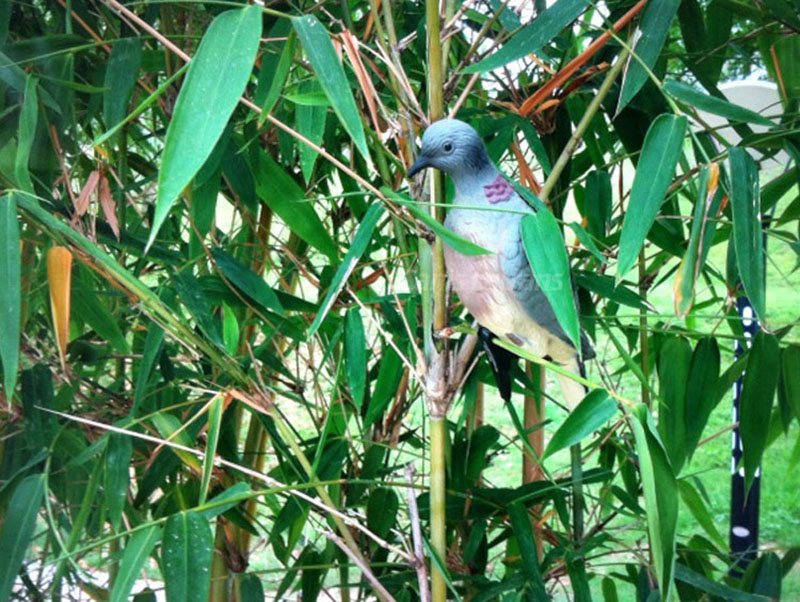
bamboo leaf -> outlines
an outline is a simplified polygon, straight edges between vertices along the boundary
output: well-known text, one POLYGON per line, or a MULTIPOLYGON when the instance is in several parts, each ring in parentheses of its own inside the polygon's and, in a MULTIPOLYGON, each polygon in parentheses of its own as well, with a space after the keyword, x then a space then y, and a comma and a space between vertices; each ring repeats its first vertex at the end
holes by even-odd
POLYGON ((758 167, 744 148, 733 147, 729 154, 730 195, 733 219, 733 239, 737 266, 745 292, 758 317, 762 322, 766 321, 764 256, 758 167))
POLYGON ((105 91, 103 97, 103 116, 107 128, 114 126, 125 118, 130 100, 136 85, 141 63, 142 47, 141 40, 137 37, 131 37, 118 40, 114 45, 106 69, 104 84, 105 91))
POLYGON ((37 79, 32 75, 28 75, 25 81, 24 98, 19 120, 17 150, 14 166, 15 180, 20 189, 33 195, 34 189, 29 169, 29 162, 35 136, 38 117, 38 86, 37 79))
POLYGON ((169 516, 165 526, 162 541, 162 553, 167 601, 172 602, 206 602, 209 595, 213 537, 206 518, 195 512, 181 512, 169 516))
POLYGON ((296 45, 296 36, 291 30, 291 26, 288 20, 279 18, 268 34, 269 38, 287 38, 282 42, 270 42, 266 46, 258 76, 258 84, 253 97, 262 110, 258 118, 259 127, 263 124, 274 108, 289 72, 296 45))
POLYGON ((116 531, 119 527, 130 481, 130 467, 133 449, 132 440, 130 436, 124 434, 111 432, 109 436, 106 452, 106 462, 105 485, 104 489, 108 520, 116 531))
POLYGON ((78 318, 86 321, 96 333, 120 353, 128 353, 129 349, 125 336, 120 329, 116 319, 102 301, 96 297, 98 292, 79 284, 72 293, 75 303, 73 307, 78 318))
POLYGON ((230 254, 221 248, 213 248, 211 253, 218 268, 226 278, 252 300, 267 310, 273 311, 281 315, 286 314, 274 290, 266 284, 263 278, 239 262, 230 254))
POLYGON ((205 455, 203 459, 201 484, 200 485, 200 494, 198 505, 203 505, 206 500, 213 469, 220 432, 223 409, 223 399, 220 395, 208 407, 208 434, 205 455))
POLYGON ((619 114, 636 95, 649 78, 648 70, 652 70, 661 52, 681 0, 662 0, 658 2, 649 2, 644 10, 638 33, 638 38, 633 48, 624 76, 616 113, 619 114))
POLYGON ((229 355, 236 356, 238 347, 240 332, 238 322, 234 313, 228 305, 223 303, 222 307, 223 343, 225 348, 229 355))
POLYGON ((684 479, 678 482, 678 488, 683 502, 700 525, 712 539, 721 551, 727 548, 727 543, 717 529, 713 517, 696 488, 689 481, 684 479))
POLYGON ((791 345, 782 350, 781 356, 782 384, 785 398, 795 417, 800 421, 800 346, 795 345, 791 345))
POLYGON ((643 243, 655 220, 675 171, 676 166, 683 149, 683 140, 687 123, 686 116, 679 117, 669 114, 661 114, 650 126, 646 135, 631 191, 630 199, 624 218, 619 246, 619 257, 617 269, 617 280, 621 279, 629 270, 635 262, 643 243))
POLYGON ((617 403, 609 397, 606 391, 597 388, 586 395, 583 399, 567 417, 552 437, 543 456, 543 459, 552 455, 558 451, 581 441, 587 436, 598 429, 617 414, 617 403))
MULTIPOLYGON (((324 134, 327 115, 326 106, 315 106, 299 104, 295 109, 296 125, 298 132, 315 144, 320 145, 324 134)), ((301 168, 306 182, 310 182, 313 169, 319 153, 308 145, 302 144, 298 146, 301 168)), ((303 82, 300 91, 316 89, 312 82, 303 82)))
POLYGON ((719 401, 717 394, 720 378, 720 354, 718 345, 714 337, 705 337, 698 342, 692 355, 686 384, 685 441, 686 451, 690 459, 696 449, 703 431, 713 410, 719 401))
POLYGON ((528 510, 521 502, 516 501, 508 504, 508 512, 513 534, 517 540, 522 558, 523 570, 536 600, 545 600, 549 597, 546 592, 539 562, 537 549, 530 517, 528 510))
POLYGON ((383 205, 379 203, 374 203, 370 207, 360 224, 350 247, 337 271, 314 319, 308 331, 307 337, 309 338, 313 336, 327 315, 338 295, 344 287, 349 277, 355 268, 359 260, 367 248, 372 237, 374 229, 384 210, 383 205))
POLYGON ((345 323, 345 349, 347 364, 347 374, 353 401, 356 407, 360 411, 363 404, 366 385, 367 355, 367 346, 363 323, 359 308, 355 306, 347 311, 345 323))
POLYGON ((303 240, 318 249, 334 262, 338 256, 338 249, 314 209, 312 202, 308 199, 303 191, 284 169, 265 153, 258 154, 258 167, 253 170, 256 182, 256 192, 260 199, 273 211, 303 240))
POLYGON ((741 434, 743 453, 743 462, 745 474, 745 489, 749 490, 764 451, 769 433, 770 421, 778 377, 778 368, 780 360, 780 351, 777 338, 760 330, 757 334, 750 350, 741 393, 739 429, 741 434))
POLYGON ((446 227, 434 218, 426 211, 420 208, 417 203, 403 196, 396 192, 384 187, 380 190, 389 197, 392 201, 405 206, 413 215, 428 227, 446 243, 459 253, 470 256, 492 254, 492 252, 482 247, 446 228, 446 227))
POLYGON ((161 536, 161 528, 157 525, 150 525, 134 533, 125 547, 115 582, 108 602, 126 602, 134 585, 150 554, 161 536))
POLYGON ((686 425, 687 421, 686 392, 691 356, 691 348, 685 338, 672 336, 667 339, 660 350, 658 361, 658 368, 660 388, 659 395, 659 408, 658 431, 675 473, 679 473, 685 459, 686 447, 686 425))
POLYGON ((32 542, 37 516, 42 503, 44 492, 44 477, 40 474, 35 474, 26 477, 16 486, 4 514, 5 519, 0 532, 0 549, 3 553, 0 557, 0 600, 5 601, 9 599, 14 585, 25 557, 25 553, 32 542))
POLYGON ((9 406, 11 402, 16 383, 19 360, 21 307, 21 263, 19 221, 14 195, 0 196, 0 239, 4 242, 0 243, 0 358, 2 362, 5 393, 9 406))
POLYGON ((521 231, 523 244, 536 281, 544 293, 553 309, 559 324, 577 349, 581 350, 580 337, 580 326, 571 281, 569 261, 559 226, 554 216, 547 210, 540 210, 534 214, 524 216, 521 221, 521 231))
MULTIPOLYGON (((528 24, 511 37, 498 51, 477 63, 466 67, 462 72, 469 73, 484 72, 493 70, 515 60, 531 54, 535 54, 558 35, 561 31, 580 16, 588 4, 588 0, 561 0, 552 4, 538 15, 528 24)), ((504 12, 509 12, 507 8, 504 12)))
POLYGON ((364 158, 369 162, 369 155, 362 123, 346 74, 326 29, 313 14, 292 18, 292 24, 303 46, 320 84, 330 100, 333 109, 343 126, 364 158))
POLYGON ((367 528, 380 537, 384 538, 388 536, 391 529, 395 526, 399 505, 398 495, 394 490, 387 487, 380 487, 373 490, 368 499, 366 512, 367 514, 367 528))
POLYGON ((190 65, 167 130, 161 167, 159 171, 156 207, 147 247, 151 246, 172 205, 209 156, 238 103, 249 79, 260 39, 262 28, 261 6, 252 5, 246 8, 226 11, 216 17, 207 30, 190 65), (225 65, 224 78, 220 73, 220 65, 225 65))
POLYGON ((685 316, 693 305, 695 282, 699 277, 703 267, 716 230, 716 218, 723 198, 722 189, 718 187, 719 167, 715 162, 711 166, 702 168, 689 241, 687 248, 675 277, 674 292, 676 315, 685 316))
POLYGON ((62 368, 66 369, 66 349, 69 336, 72 264, 73 260, 72 254, 67 247, 54 246, 47 252, 47 272, 54 332, 59 352, 62 368))
POLYGON ((720 98, 706 94, 689 85, 673 80, 669 80, 664 83, 663 89, 677 100, 685 104, 715 115, 723 117, 734 122, 749 122, 771 127, 775 125, 771 120, 753 111, 720 98))
POLYGON ((694 571, 681 564, 676 564, 675 569, 675 579, 707 593, 717 599, 724 600, 727 602, 770 602, 775 599, 765 596, 750 593, 735 589, 718 581, 713 581, 694 571))
POLYGON ((664 448, 656 435, 646 406, 639 404, 634 410, 634 416, 630 423, 633 429, 636 449, 638 456, 645 502, 647 524, 659 587, 663 600, 670 600, 674 587, 673 579, 676 555, 676 531, 678 512, 678 494, 676 480, 664 448))

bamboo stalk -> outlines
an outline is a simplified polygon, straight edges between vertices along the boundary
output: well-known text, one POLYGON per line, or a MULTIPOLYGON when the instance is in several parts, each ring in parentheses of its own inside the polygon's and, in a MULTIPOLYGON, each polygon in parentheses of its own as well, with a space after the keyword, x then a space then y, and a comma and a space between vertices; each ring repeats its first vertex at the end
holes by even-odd
MULTIPOLYGON (((446 417, 448 400, 432 392, 442 393, 446 391, 447 383, 446 349, 442 350, 433 345, 430 350, 431 357, 427 357, 428 371, 426 378, 426 396, 431 417, 430 424, 430 472, 431 542, 433 551, 445 563, 447 555, 446 540, 446 506, 445 501, 446 479, 446 417)), ((429 121, 433 122, 444 116, 443 95, 444 70, 441 42, 441 24, 438 0, 426 0, 429 121)), ((434 244, 431 266, 432 274, 433 330, 438 333, 446 324, 446 287, 443 249, 441 239, 437 238, 434 244)), ((444 220, 442 174, 435 169, 430 177, 431 195, 431 213, 439 222, 444 220)), ((431 566, 431 593, 433 602, 446 602, 446 585, 443 574, 438 568, 431 566)))

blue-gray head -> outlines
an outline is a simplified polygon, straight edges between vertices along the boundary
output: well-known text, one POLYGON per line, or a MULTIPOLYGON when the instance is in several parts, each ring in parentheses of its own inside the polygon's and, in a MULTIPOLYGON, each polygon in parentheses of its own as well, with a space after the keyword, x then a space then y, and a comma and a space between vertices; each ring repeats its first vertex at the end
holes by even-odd
POLYGON ((421 154, 408 172, 408 176, 412 177, 423 169, 430 167, 438 168, 456 180, 462 175, 473 175, 493 166, 487 154, 483 141, 472 127, 463 121, 452 119, 442 119, 429 126, 423 134, 421 154))

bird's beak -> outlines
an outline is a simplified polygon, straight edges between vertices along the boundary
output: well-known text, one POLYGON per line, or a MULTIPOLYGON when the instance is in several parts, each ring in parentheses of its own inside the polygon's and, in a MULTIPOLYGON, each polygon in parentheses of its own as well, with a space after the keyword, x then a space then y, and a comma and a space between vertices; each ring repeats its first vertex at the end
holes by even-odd
POLYGON ((407 173, 407 177, 411 178, 417 174, 424 169, 430 167, 431 165, 425 155, 420 155, 412 166, 407 173))

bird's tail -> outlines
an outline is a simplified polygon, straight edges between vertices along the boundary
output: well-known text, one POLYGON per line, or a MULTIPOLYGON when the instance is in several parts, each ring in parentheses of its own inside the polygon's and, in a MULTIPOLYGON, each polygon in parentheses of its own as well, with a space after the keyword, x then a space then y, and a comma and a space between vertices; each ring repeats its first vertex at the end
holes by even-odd
MULTIPOLYGON (((587 391, 585 386, 567 376, 560 374, 556 375, 568 408, 571 412, 577 406, 586 394, 587 391)), ((585 370, 583 364, 577 355, 576 355, 562 366, 574 374, 585 377, 585 370)))

